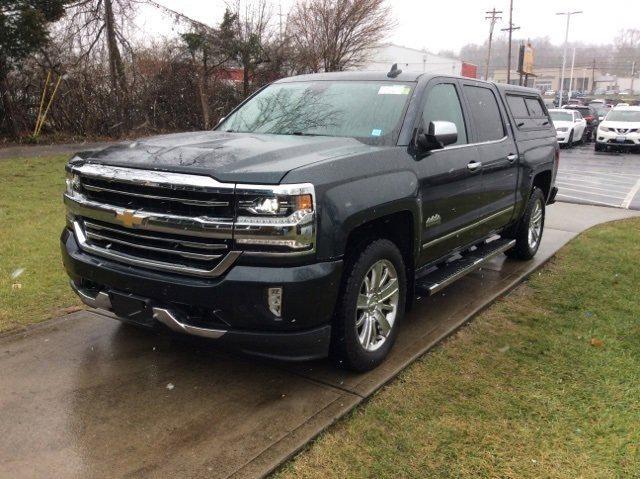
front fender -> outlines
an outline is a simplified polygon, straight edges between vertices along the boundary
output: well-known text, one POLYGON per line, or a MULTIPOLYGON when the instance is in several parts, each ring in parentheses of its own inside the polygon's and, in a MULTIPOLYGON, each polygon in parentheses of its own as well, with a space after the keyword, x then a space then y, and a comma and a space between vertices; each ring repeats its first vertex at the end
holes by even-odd
POLYGON ((417 178, 413 172, 407 170, 369 176, 352 181, 332 186, 323 192, 319 209, 319 223, 317 245, 318 258, 322 260, 341 257, 344 253, 349 234, 356 228, 369 222, 397 212, 407 211, 412 214, 414 225, 413 232, 419 231, 418 225, 420 216, 417 198, 418 184, 417 178))

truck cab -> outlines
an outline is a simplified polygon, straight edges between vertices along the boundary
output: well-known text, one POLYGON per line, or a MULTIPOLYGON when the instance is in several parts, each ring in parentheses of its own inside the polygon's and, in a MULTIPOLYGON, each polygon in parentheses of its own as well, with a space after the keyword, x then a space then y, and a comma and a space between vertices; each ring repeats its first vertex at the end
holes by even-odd
POLYGON ((520 261, 532 258, 541 243, 546 205, 554 202, 558 152, 557 136, 539 93, 534 90, 455 77, 400 72, 396 69, 389 72, 350 72, 315 74, 282 79, 255 93, 226 116, 213 131, 164 135, 75 155, 67 164, 67 225, 61 238, 64 263, 74 289, 86 304, 137 325, 201 336, 255 355, 298 360, 330 356, 340 365, 363 372, 380 364, 391 349, 404 315, 416 293, 433 294, 502 252, 520 261))

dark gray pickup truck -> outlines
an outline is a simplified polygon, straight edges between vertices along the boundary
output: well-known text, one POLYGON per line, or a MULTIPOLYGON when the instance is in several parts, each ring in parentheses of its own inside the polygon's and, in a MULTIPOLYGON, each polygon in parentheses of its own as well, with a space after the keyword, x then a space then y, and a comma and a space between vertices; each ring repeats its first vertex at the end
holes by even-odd
POLYGON ((379 364, 392 347, 404 314, 416 294, 433 294, 501 252, 520 260, 532 259, 541 242, 546 206, 554 200, 559 151, 553 126, 539 94, 534 90, 455 77, 405 73, 393 68, 389 73, 332 73, 285 78, 262 89, 237 107, 212 131, 160 136, 75 155, 67 165, 67 225, 61 238, 64 263, 74 289, 87 305, 104 310, 124 321, 204 337, 252 354, 285 359, 310 359, 330 355, 337 363, 362 372, 379 364))

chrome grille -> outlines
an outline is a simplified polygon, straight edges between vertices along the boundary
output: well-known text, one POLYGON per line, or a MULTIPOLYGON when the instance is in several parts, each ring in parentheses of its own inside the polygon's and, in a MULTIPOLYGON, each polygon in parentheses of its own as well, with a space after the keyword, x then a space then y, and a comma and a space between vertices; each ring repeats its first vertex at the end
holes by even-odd
POLYGON ((81 248, 87 252, 127 264, 159 270, 198 276, 215 277, 225 272, 240 254, 231 250, 233 232, 234 198, 234 186, 219 183, 209 177, 86 164, 71 167, 73 191, 67 191, 65 198, 75 234, 81 248))

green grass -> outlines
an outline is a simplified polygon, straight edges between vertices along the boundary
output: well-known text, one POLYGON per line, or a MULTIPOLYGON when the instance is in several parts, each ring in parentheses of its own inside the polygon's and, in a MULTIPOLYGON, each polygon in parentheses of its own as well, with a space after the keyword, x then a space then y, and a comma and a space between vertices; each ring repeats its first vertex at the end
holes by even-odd
POLYGON ((0 160, 0 332, 40 321, 63 313, 79 303, 75 295, 71 292, 61 261, 59 237, 64 226, 65 216, 62 198, 64 187, 64 166, 67 156, 56 156, 33 159, 22 159, 0 160), (24 272, 14 279, 11 275, 23 268, 24 272))
POLYGON ((566 246, 548 266, 434 351, 424 356, 365 404, 328 431, 278 473, 278 477, 326 478, 331 477, 362 478, 430 477, 501 478, 543 477, 566 478, 640 478, 640 220, 630 220, 597 227, 566 246))

